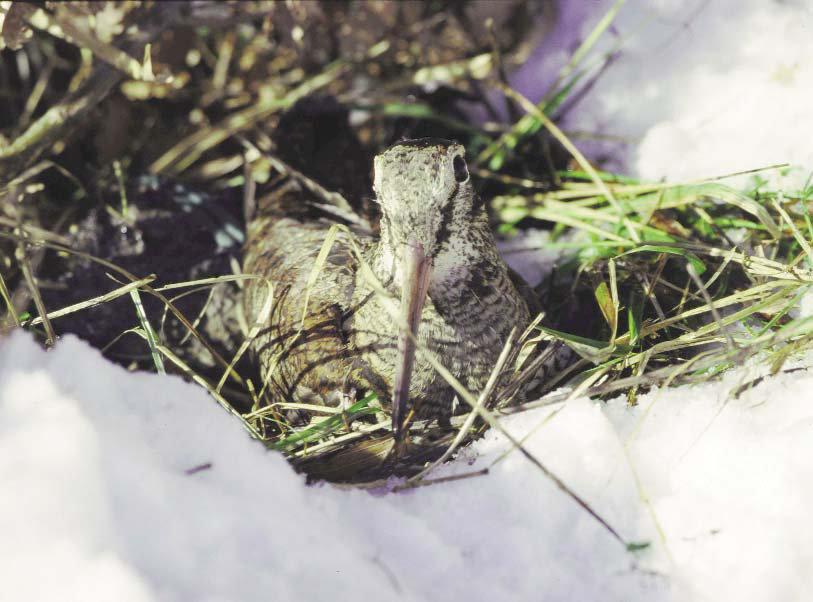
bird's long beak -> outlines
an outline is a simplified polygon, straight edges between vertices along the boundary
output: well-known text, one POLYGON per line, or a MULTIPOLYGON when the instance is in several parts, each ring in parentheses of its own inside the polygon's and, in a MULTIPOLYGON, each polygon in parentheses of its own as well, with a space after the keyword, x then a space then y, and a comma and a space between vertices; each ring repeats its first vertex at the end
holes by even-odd
POLYGON ((401 270, 403 284, 401 302, 401 321, 399 332, 392 404, 392 423, 396 441, 401 442, 404 436, 404 426, 410 383, 415 357, 415 345, 423 307, 426 299, 432 267, 431 258, 427 257, 423 245, 412 237, 404 248, 401 270))

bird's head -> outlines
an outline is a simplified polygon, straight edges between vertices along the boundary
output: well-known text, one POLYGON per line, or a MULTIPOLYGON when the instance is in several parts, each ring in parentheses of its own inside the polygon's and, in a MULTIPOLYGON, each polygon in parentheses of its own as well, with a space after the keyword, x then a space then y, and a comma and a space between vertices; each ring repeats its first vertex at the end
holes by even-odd
POLYGON ((459 144, 442 139, 426 138, 399 142, 377 156, 374 165, 374 188, 382 212, 381 229, 382 241, 399 259, 404 246, 420 246, 427 258, 434 258, 468 214, 478 208, 465 158, 465 149, 459 144))

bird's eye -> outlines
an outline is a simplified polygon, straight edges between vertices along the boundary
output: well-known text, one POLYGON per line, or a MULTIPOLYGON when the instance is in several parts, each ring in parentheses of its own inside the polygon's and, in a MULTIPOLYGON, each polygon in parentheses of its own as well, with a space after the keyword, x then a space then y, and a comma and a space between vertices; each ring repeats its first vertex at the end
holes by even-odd
POLYGON ((453 167, 456 181, 459 183, 462 183, 468 180, 469 176, 465 160, 459 155, 456 155, 453 160, 453 167))

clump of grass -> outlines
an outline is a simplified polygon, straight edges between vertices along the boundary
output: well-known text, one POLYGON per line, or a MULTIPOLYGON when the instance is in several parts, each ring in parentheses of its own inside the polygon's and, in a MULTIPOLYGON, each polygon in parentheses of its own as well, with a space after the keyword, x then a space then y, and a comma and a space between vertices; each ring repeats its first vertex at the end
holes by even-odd
MULTIPOLYGON (((595 366, 581 376, 578 393, 603 393, 625 389, 633 401, 635 386, 704 380, 753 357, 782 358, 781 349, 789 339, 804 338, 808 332, 807 320, 793 320, 792 311, 813 281, 810 265, 806 190, 793 194, 765 191, 749 196, 715 182, 684 185, 611 184, 627 217, 642 237, 636 244, 626 234, 621 215, 593 188, 578 185, 567 203, 558 199, 564 191, 530 197, 507 196, 496 200, 509 224, 529 214, 578 230, 583 235, 564 244, 575 251, 582 279, 589 273, 598 307, 604 318, 609 336, 602 340, 577 339, 555 332, 595 366), (735 243, 730 239, 732 224, 743 238, 735 243)), ((772 362, 773 371, 781 369, 782 361, 772 362)))

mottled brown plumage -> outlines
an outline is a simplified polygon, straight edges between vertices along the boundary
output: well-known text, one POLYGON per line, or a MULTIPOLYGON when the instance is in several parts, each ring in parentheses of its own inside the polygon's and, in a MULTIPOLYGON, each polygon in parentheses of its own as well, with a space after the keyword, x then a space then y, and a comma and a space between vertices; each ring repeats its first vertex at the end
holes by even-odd
MULTIPOLYGON (((530 312, 512 274, 498 254, 484 206, 472 188, 461 145, 438 139, 423 139, 398 143, 375 158, 375 192, 381 211, 380 237, 362 234, 357 237, 366 262, 393 298, 400 300, 404 278, 405 254, 416 245, 431 266, 427 299, 421 312, 417 336, 469 390, 476 394, 483 388, 512 327, 522 331, 530 321, 530 312)), ((392 399, 399 328, 361 271, 344 232, 340 234, 311 292, 304 328, 298 336, 307 282, 332 221, 326 217, 315 219, 303 201, 301 184, 291 180, 259 202, 257 216, 249 223, 244 272, 265 277, 275 284, 274 303, 268 326, 253 343, 264 377, 269 379, 275 399, 336 405, 344 392, 374 390, 386 406, 392 399)), ((419 354, 409 381, 409 404, 422 416, 448 417, 453 411, 454 391, 419 354)), ((268 289, 259 281, 247 282, 244 305, 250 321, 258 315, 268 289)))

